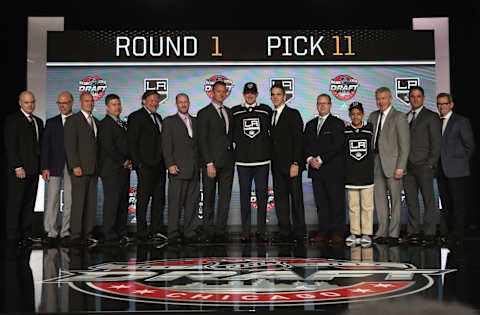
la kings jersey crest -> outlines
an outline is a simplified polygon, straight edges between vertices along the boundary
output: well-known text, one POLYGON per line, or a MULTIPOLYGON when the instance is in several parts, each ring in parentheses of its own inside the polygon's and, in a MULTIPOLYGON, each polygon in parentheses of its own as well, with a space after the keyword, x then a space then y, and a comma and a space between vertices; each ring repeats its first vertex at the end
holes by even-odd
POLYGON ((368 144, 366 139, 350 139, 349 142, 349 155, 359 161, 361 160, 367 155, 368 151, 368 144))
POLYGON ((254 138, 259 134, 261 130, 260 124, 260 120, 257 116, 252 118, 247 118, 243 119, 243 131, 245 135, 253 139, 254 138))

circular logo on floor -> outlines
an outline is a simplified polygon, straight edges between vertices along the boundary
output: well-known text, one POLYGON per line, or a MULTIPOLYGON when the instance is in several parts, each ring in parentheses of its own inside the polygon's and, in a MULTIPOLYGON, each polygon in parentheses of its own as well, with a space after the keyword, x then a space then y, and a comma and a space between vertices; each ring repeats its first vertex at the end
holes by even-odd
POLYGON ((353 302, 396 297, 421 292, 434 284, 433 276, 448 273, 456 270, 418 269, 412 264, 385 262, 364 262, 307 258, 195 258, 191 259, 166 260, 146 262, 109 263, 93 266, 85 270, 65 271, 61 277, 45 280, 45 284, 68 283, 74 289, 83 293, 111 299, 151 303, 162 303, 186 305, 197 305, 203 308, 240 305, 269 306, 273 304, 277 306, 297 306, 307 304, 349 303, 353 302))

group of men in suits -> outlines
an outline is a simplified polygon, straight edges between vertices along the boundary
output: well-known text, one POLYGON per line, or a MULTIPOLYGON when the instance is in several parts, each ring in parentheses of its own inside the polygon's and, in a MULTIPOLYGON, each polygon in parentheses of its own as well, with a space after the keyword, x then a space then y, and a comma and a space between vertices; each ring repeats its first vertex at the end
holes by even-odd
MULTIPOLYGON (((228 94, 226 84, 218 80, 212 87, 211 103, 200 110, 196 118, 189 114, 190 100, 186 93, 176 95, 177 113, 164 119, 157 112, 161 98, 156 91, 147 91, 142 96, 142 107, 129 115, 128 126, 119 118, 122 110, 120 96, 109 94, 105 99, 107 115, 99 122, 93 115, 94 101, 91 93, 85 92, 80 95, 80 112, 72 114, 73 98, 70 92, 60 93, 57 102, 60 114, 48 120, 44 131, 42 120, 33 115, 36 100, 31 92, 22 92, 19 98, 20 110, 7 118, 5 128, 5 143, 8 161, 7 237, 22 244, 32 242, 32 219, 39 174, 49 183, 44 221, 47 242, 60 238, 68 244, 93 244, 97 242, 93 235, 96 214, 98 175, 102 180, 104 191, 104 233, 106 242, 128 242, 132 240, 127 234, 127 218, 130 176, 132 167, 138 175, 137 198, 137 240, 142 241, 165 239, 172 243, 203 241, 225 241, 235 164, 239 174, 243 232, 241 241, 250 241, 250 204, 251 186, 254 179, 258 203, 258 230, 255 237, 260 241, 270 240, 265 230, 267 190, 269 166, 272 172, 279 231, 276 241, 303 241, 307 236, 302 185, 302 173, 307 164, 317 208, 319 232, 309 240, 313 242, 329 241, 335 243, 342 241, 345 231, 344 137, 345 123, 331 113, 331 98, 327 93, 317 96, 318 116, 307 123, 305 128, 299 111, 286 105, 286 92, 283 86, 275 85, 270 90, 273 108, 256 102, 258 91, 255 82, 246 83, 243 92, 245 102, 231 109, 223 104, 228 94), (64 204, 60 228, 57 222, 61 181, 64 186, 64 204), (168 227, 164 226, 165 189, 168 172, 168 227), (199 225, 200 179, 203 187, 203 221, 199 225), (147 226, 147 209, 151 199, 150 227, 147 226), (184 214, 183 226, 179 222, 183 208, 184 214)), ((453 101, 449 93, 438 94, 437 105, 441 117, 424 107, 424 90, 415 86, 408 93, 412 110, 406 115, 393 108, 391 91, 383 86, 375 91, 378 110, 370 114, 368 121, 373 125, 374 191, 378 222, 378 229, 374 238, 379 243, 398 243, 400 234, 401 189, 405 188, 408 208, 408 242, 432 243, 436 225, 433 179, 437 175, 442 203, 446 213, 443 232, 449 231, 457 241, 462 241, 470 158, 475 147, 469 120, 452 112, 453 101), (425 205, 422 239, 418 195, 419 190, 425 205)))

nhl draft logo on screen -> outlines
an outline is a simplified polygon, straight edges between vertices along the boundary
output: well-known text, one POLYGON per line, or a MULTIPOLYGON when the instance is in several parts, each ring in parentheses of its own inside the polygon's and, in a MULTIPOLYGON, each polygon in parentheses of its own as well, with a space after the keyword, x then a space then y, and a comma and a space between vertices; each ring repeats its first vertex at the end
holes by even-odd
POLYGON ((149 91, 157 91, 160 97, 160 104, 164 103, 168 98, 168 79, 166 78, 145 78, 144 81, 144 92, 149 91))
POLYGON ((285 90, 286 95, 286 99, 285 103, 289 103, 290 101, 294 99, 295 93, 295 91, 294 78, 270 78, 270 88, 273 86, 277 85, 283 86, 285 90))
POLYGON ((395 78, 395 84, 396 98, 402 102, 404 104, 408 106, 410 105, 409 98, 409 92, 411 87, 420 85, 420 79, 417 77, 409 77, 405 78, 395 78))
POLYGON ((340 100, 345 101, 350 99, 355 96, 359 85, 357 80, 352 77, 353 76, 342 74, 344 75, 339 75, 334 78, 330 80, 330 90, 335 97, 340 100))
POLYGON ((248 258, 214 257, 212 258, 192 258, 143 262, 132 261, 121 263, 107 263, 90 267, 86 270, 62 271, 62 276, 42 281, 54 285, 60 283, 68 283, 70 287, 83 293, 103 298, 138 302, 183 305, 201 305, 207 309, 211 307, 239 305, 246 306, 302 306, 306 303, 313 304, 346 303, 402 296, 419 292, 431 287, 435 281, 430 277, 456 271, 452 269, 418 269, 412 264, 388 262, 363 262, 316 258, 283 258, 279 257, 259 258, 248 258))
POLYGON ((204 81, 204 90, 209 98, 212 98, 212 89, 214 84, 218 81, 223 81, 226 85, 227 91, 226 96, 228 97, 230 94, 234 86, 233 81, 227 78, 226 76, 222 75, 214 75, 204 81))
POLYGON ((107 88, 107 85, 105 80, 103 80, 97 76, 93 75, 89 76, 88 76, 79 82, 79 91, 80 93, 85 92, 89 92, 92 96, 94 101, 98 100, 99 99, 104 95, 107 88))

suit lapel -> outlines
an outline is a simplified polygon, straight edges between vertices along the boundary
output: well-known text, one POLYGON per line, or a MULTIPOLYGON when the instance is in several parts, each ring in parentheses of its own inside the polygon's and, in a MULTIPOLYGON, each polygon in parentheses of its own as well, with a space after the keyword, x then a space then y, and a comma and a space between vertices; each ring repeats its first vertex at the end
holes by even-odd
POLYGON ((453 127, 453 126, 455 123, 456 119, 456 116, 453 112, 452 114, 448 121, 444 132, 443 137, 446 137, 449 133, 453 127))
MULTIPOLYGON (((82 112, 81 111, 77 114, 81 117, 80 118, 82 122, 83 120, 84 128, 87 128, 91 134, 94 139, 95 139, 95 134, 93 128, 92 130, 92 126, 90 126, 86 118, 82 112)), ((97 132, 98 130, 98 123, 97 125, 97 132)), ((95 121, 94 123, 96 123, 95 121)), ((93 116, 92 117, 93 119, 93 116)))
MULTIPOLYGON (((176 116, 177 124, 179 124, 180 128, 182 128, 183 131, 187 138, 191 138, 190 137, 188 133, 188 129, 185 123, 178 113, 174 116, 176 116)), ((193 123, 192 125, 192 139, 194 134, 193 127, 193 123)), ((189 117, 192 122, 190 114, 189 117)))
POLYGON ((285 119, 286 121, 286 116, 288 115, 287 113, 289 109, 287 105, 286 104, 279 116, 277 120, 277 124, 275 126, 276 129, 285 119))

